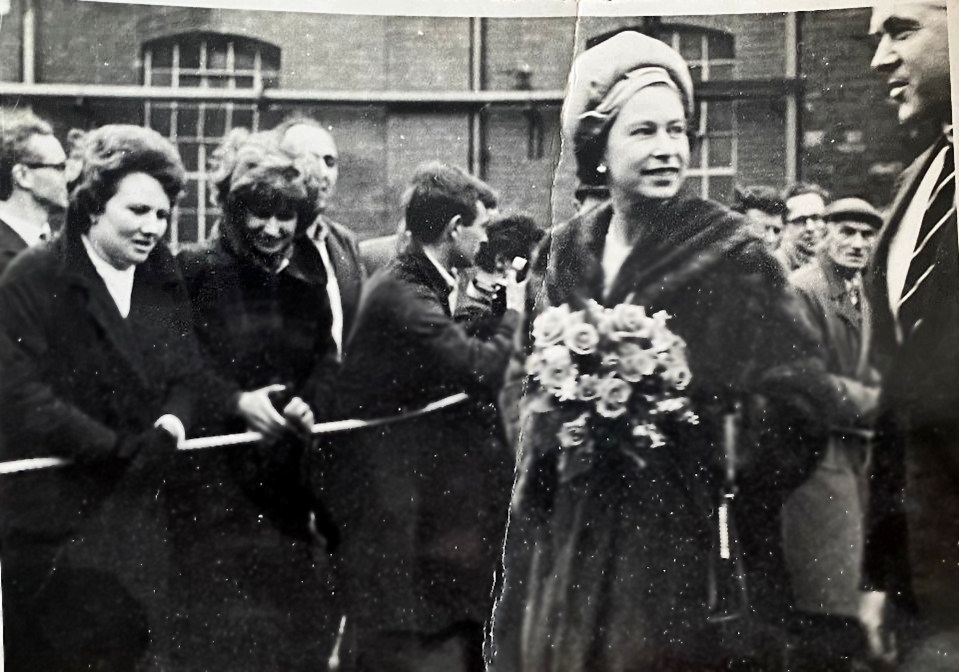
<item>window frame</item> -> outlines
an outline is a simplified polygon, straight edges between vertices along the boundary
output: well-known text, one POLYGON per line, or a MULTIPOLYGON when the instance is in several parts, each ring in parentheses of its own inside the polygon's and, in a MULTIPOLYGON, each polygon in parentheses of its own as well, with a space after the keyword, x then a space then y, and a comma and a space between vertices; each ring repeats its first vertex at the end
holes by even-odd
MULTIPOLYGON (((144 86, 151 86, 157 77, 169 77, 168 87, 212 89, 217 88, 262 90, 267 80, 273 85, 279 82, 282 55, 279 47, 258 39, 231 34, 207 31, 179 33, 151 39, 142 45, 142 74, 144 86), (225 67, 208 68, 211 47, 214 42, 226 45, 225 67), (199 59, 198 67, 181 68, 181 57, 184 46, 197 47, 199 59), (236 69, 238 47, 253 50, 253 67, 236 69), (163 48, 170 48, 170 66, 153 67, 154 53, 163 48), (183 86, 182 77, 196 78, 196 85, 183 86), (225 86, 210 86, 211 81, 227 82, 225 86), (237 86, 240 81, 251 81, 251 86, 237 86)), ((244 103, 212 101, 157 101, 145 100, 144 105, 144 127, 154 128, 155 112, 169 111, 169 128, 165 131, 156 128, 184 154, 181 143, 187 143, 196 148, 196 164, 186 172, 186 185, 196 184, 196 202, 185 206, 179 203, 175 206, 167 236, 170 246, 175 249, 181 244, 181 216, 192 216, 196 222, 196 240, 203 241, 209 233, 210 225, 220 213, 211 200, 208 167, 211 152, 235 126, 236 113, 250 114, 250 131, 258 131, 260 122, 260 108, 254 103, 244 103), (209 110, 224 111, 223 135, 207 136, 205 124, 209 110), (196 121, 191 135, 180 134, 180 111, 196 112, 196 121)))

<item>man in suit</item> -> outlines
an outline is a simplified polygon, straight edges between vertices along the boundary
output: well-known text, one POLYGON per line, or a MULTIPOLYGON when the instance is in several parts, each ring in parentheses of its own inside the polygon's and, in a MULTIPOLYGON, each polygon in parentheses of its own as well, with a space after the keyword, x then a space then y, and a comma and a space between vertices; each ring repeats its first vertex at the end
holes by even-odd
POLYGON ((863 599, 860 585, 865 507, 866 472, 870 451, 870 430, 879 396, 878 377, 868 363, 862 329, 869 308, 862 295, 862 273, 869 262, 882 217, 869 203, 857 198, 843 198, 833 203, 824 211, 827 231, 820 255, 788 278, 800 299, 799 305, 807 323, 813 327, 826 365, 828 384, 837 391, 835 397, 843 401, 834 408, 829 434, 820 449, 821 459, 810 477, 789 496, 783 509, 783 544, 797 609, 802 616, 803 632, 810 645, 797 654, 797 669, 849 670, 856 652, 859 609, 863 599))
POLYGON ((355 236, 349 229, 326 216, 327 209, 335 193, 339 174, 339 159, 337 146, 331 134, 314 119, 303 116, 294 116, 287 119, 275 129, 281 149, 297 159, 303 160, 305 168, 311 172, 316 184, 316 218, 305 234, 313 241, 315 250, 321 258, 332 317, 332 336, 341 357, 344 342, 351 330, 359 303, 361 289, 365 274, 355 236))
POLYGON ((465 391, 470 399, 446 410, 351 434, 334 447, 330 510, 344 534, 338 561, 343 571, 341 589, 352 630, 350 649, 355 670, 482 670, 483 625, 492 610, 491 592, 505 525, 513 470, 513 457, 499 439, 494 399, 509 361, 524 288, 512 278, 507 284, 506 311, 485 337, 471 336, 454 319, 458 270, 470 267, 486 237, 488 214, 473 178, 462 170, 434 162, 417 170, 405 217, 412 242, 405 251, 373 276, 366 287, 340 378, 346 414, 369 418, 402 413, 465 391))
MULTIPOLYGON (((900 123, 934 129, 932 144, 903 172, 877 246, 875 262, 867 284, 873 310, 872 330, 874 357, 884 382, 878 421, 864 572, 868 586, 886 592, 901 618, 900 646, 906 654, 905 669, 953 669, 959 653, 959 411, 959 242, 956 217, 946 0, 882 1, 873 6, 870 31, 879 42, 871 66, 885 78, 889 97, 897 106, 900 123)), ((875 619, 880 610, 878 604, 869 605, 863 616, 875 619)))
POLYGON ((52 127, 29 110, 3 108, 0 112, 0 274, 18 253, 48 238, 51 232, 51 220, 61 217, 67 206, 66 169, 66 156, 62 147, 53 134, 52 127))

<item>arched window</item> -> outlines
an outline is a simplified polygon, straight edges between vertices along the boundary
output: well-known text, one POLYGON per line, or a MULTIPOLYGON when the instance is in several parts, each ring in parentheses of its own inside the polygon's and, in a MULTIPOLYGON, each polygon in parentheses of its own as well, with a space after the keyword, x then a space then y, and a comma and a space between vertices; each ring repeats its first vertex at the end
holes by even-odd
MULTIPOLYGON (((226 133, 239 126, 257 131, 259 124, 259 111, 255 104, 223 102, 162 102, 146 101, 144 113, 145 125, 158 131, 177 145, 187 169, 187 185, 170 229, 169 238, 172 246, 205 238, 219 213, 208 197, 207 174, 207 159, 226 133)), ((278 85, 280 65, 280 49, 256 39, 213 33, 194 32, 165 37, 147 42, 143 48, 143 85, 198 88, 254 89, 278 85)))

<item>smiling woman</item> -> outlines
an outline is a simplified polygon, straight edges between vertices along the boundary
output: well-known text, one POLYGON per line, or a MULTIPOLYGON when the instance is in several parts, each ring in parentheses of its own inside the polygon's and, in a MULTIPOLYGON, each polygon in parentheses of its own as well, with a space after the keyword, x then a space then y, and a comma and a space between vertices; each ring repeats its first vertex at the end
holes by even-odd
MULTIPOLYGON (((189 291, 203 356, 211 369, 226 383, 228 397, 238 399, 238 414, 202 429, 211 435, 253 428, 271 439, 265 444, 232 451, 196 451, 189 459, 193 468, 179 473, 175 486, 181 511, 174 519, 173 538, 180 557, 183 602, 178 605, 178 631, 184 635, 180 654, 184 660, 229 659, 242 650, 249 669, 320 669, 330 645, 317 634, 334 631, 322 621, 332 612, 308 553, 310 509, 315 508, 300 476, 299 465, 308 440, 306 434, 328 401, 323 388, 337 364, 324 267, 312 240, 300 234, 313 220, 317 186, 299 162, 278 148, 275 134, 255 134, 224 149, 216 187, 223 216, 212 239, 182 250, 178 257, 189 291), (257 615, 238 626, 234 620, 220 618, 223 613, 257 615), (207 561, 216 556, 216 567, 207 561)), ((316 530, 325 533, 321 510, 316 530)))
MULTIPOLYGON (((622 32, 581 54, 574 64, 564 108, 564 129, 573 146, 582 183, 607 186, 611 199, 552 229, 534 264, 528 288, 529 325, 552 307, 567 305, 571 311, 590 310, 590 301, 671 315, 668 328, 686 342, 690 376, 687 393, 700 424, 665 429, 662 444, 636 461, 623 456, 640 442, 627 430, 601 435, 602 427, 586 427, 586 433, 597 436, 594 461, 574 473, 562 466, 580 458, 562 448, 562 410, 528 395, 518 453, 521 457, 505 554, 507 579, 494 617, 493 648, 495 670, 578 672, 727 669, 727 656, 744 654, 723 647, 723 623, 735 623, 738 643, 747 648, 746 614, 757 614, 773 626, 788 612, 788 591, 778 548, 780 499, 803 478, 820 425, 813 410, 830 396, 819 384, 813 342, 795 317, 782 272, 745 219, 718 204, 681 193, 690 152, 686 123, 692 112, 692 83, 684 60, 668 45, 636 32, 622 32), (739 472, 737 486, 745 500, 737 513, 748 518, 739 544, 727 516, 713 517, 730 479, 730 452, 768 446, 789 457, 788 463, 769 453, 739 472), (738 409, 756 409, 764 397, 763 442, 733 441, 738 409), (746 565, 752 605, 746 605, 737 561, 746 565)), ((773 669, 771 661, 760 660, 753 669, 773 669)))

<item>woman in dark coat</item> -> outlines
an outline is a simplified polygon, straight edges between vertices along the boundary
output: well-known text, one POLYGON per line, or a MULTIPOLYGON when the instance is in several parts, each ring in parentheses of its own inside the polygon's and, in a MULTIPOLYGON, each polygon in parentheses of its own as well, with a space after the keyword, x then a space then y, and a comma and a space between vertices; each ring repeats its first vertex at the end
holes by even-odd
POLYGON ((324 667, 331 648, 335 619, 328 590, 310 555, 310 513, 317 513, 301 476, 302 455, 315 415, 326 401, 323 389, 336 365, 323 268, 316 255, 294 254, 295 245, 313 245, 299 234, 311 221, 315 187, 293 161, 274 146, 271 135, 255 135, 241 142, 225 157, 217 187, 223 217, 213 238, 178 255, 192 302, 198 337, 205 360, 222 382, 221 396, 238 399, 239 414, 203 429, 210 434, 241 431, 248 426, 267 435, 268 440, 255 445, 199 452, 190 456, 191 469, 179 471, 175 543, 181 567, 180 652, 184 659, 211 670, 229 659, 247 669, 315 670, 324 667))
POLYGON ((764 439, 770 451, 741 476, 739 511, 746 565, 771 585, 749 584, 754 609, 770 620, 782 615, 786 596, 778 546, 778 509, 783 494, 803 476, 811 392, 812 344, 795 320, 781 271, 740 216, 713 202, 679 195, 690 155, 687 121, 692 113, 692 88, 687 66, 666 44, 626 31, 584 53, 575 63, 565 112, 582 182, 608 185, 611 200, 555 228, 541 249, 530 284, 530 322, 547 307, 568 304, 576 311, 593 299, 608 307, 627 302, 672 315, 667 326, 685 340, 692 378, 687 392, 701 423, 671 432, 664 447, 647 451, 645 467, 613 450, 604 450, 590 469, 577 475, 558 475, 558 418, 527 400, 520 440, 520 466, 507 545, 504 592, 494 615, 493 668, 531 672, 644 672, 721 669, 725 662, 714 617, 745 614, 744 597, 733 577, 720 575, 719 524, 715 516, 725 479, 728 427, 737 407, 756 408, 761 394, 765 410, 764 431, 791 422, 793 433, 764 439))
POLYGON ((193 421, 202 371, 185 288, 162 238, 185 173, 174 147, 155 132, 135 126, 111 125, 92 131, 85 143, 82 172, 71 198, 65 230, 52 242, 27 251, 8 268, 0 283, 0 423, 7 439, 4 460, 34 457, 68 457, 70 466, 5 476, 2 489, 4 626, 7 670, 127 670, 165 667, 168 561, 164 487, 177 443, 193 421))

